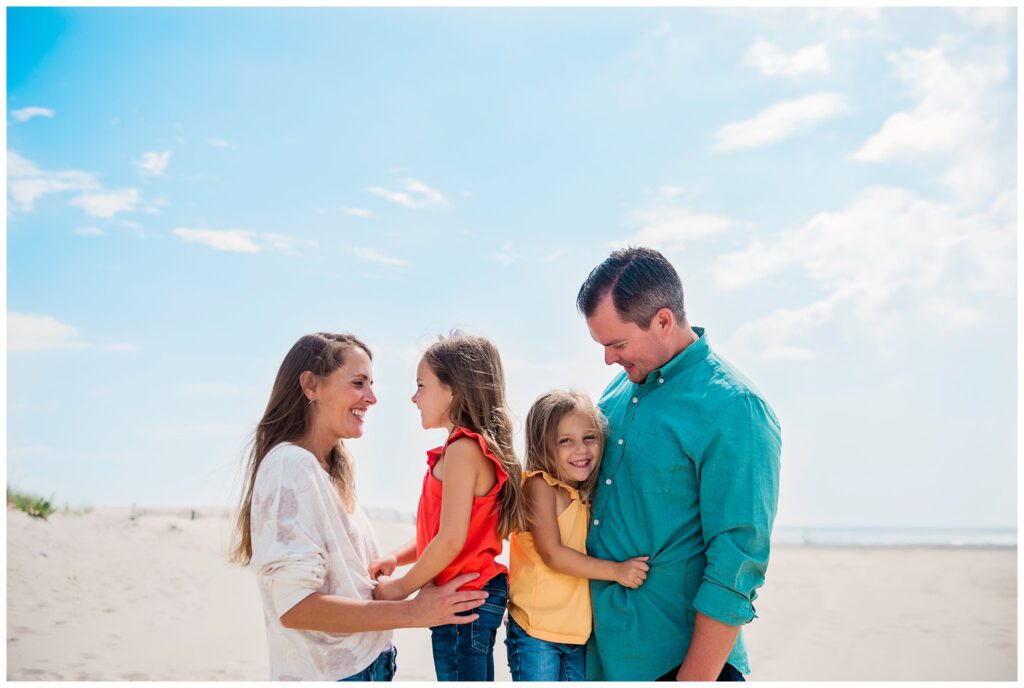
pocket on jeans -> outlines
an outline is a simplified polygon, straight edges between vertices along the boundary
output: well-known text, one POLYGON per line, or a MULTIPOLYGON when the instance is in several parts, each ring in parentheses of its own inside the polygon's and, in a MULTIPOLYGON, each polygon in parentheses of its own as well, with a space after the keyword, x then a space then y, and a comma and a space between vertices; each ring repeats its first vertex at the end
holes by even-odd
POLYGON ((482 654, 487 654, 492 650, 496 635, 497 629, 500 625, 504 614, 504 608, 491 604, 486 604, 478 608, 479 618, 470 624, 471 642, 474 650, 482 654))

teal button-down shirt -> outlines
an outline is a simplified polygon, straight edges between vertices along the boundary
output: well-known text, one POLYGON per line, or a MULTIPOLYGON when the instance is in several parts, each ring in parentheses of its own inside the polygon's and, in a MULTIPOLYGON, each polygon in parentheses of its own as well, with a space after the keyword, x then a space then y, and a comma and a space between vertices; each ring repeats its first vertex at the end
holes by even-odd
MULTIPOLYGON (((590 680, 653 680, 681 664, 692 638, 696 611, 731 626, 746 624, 756 617, 752 601, 763 582, 769 558, 770 534, 777 507, 781 442, 779 421, 753 385, 737 370, 710 349, 703 328, 693 328, 699 338, 639 384, 632 383, 623 371, 612 381, 598 404, 609 420, 609 432, 593 503, 586 551, 594 557, 618 561, 637 556, 650 556, 648 579, 635 591, 608 581, 591 580, 594 629, 588 646, 587 671, 590 680)), ((727 661, 743 673, 750 672, 741 634, 727 661)))

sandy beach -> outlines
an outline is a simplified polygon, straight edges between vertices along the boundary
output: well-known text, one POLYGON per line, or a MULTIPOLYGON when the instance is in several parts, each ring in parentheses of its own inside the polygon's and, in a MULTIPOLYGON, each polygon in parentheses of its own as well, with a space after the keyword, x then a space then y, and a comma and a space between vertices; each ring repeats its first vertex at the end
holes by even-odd
MULTIPOLYGON (((250 572, 226 561, 231 524, 226 516, 206 509, 193 518, 189 510, 159 512, 127 509, 97 509, 83 515, 54 514, 45 522, 16 511, 7 511, 7 679, 12 680, 266 680, 268 669, 262 614, 255 580, 250 572)), ((766 582, 756 606, 759 618, 745 629, 752 668, 751 680, 1015 680, 1017 676, 1016 549, 776 547, 766 582)), ((421 628, 397 631, 398 680, 434 680, 428 631, 421 628)), ((378 520, 375 525, 383 548, 390 548, 413 535, 411 524, 378 520)), ((498 680, 509 680, 503 637, 500 632, 494 655, 498 680)))

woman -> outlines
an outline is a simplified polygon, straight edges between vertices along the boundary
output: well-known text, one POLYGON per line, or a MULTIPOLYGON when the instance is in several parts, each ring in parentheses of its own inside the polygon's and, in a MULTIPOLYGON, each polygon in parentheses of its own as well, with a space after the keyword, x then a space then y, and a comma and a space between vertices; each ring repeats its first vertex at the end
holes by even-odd
POLYGON ((302 337, 287 354, 279 369, 265 413, 257 427, 247 469, 246 485, 236 527, 235 561, 252 567, 260 584, 273 680, 392 680, 396 654, 392 644, 392 628, 474 622, 478 615, 456 616, 483 603, 486 592, 455 592, 475 575, 462 576, 441 587, 427 586, 415 599, 392 602, 372 600, 374 583, 367 574, 371 561, 381 555, 371 524, 355 498, 352 460, 342 440, 362 436, 365 413, 375 402, 370 349, 353 335, 319 333, 302 337))

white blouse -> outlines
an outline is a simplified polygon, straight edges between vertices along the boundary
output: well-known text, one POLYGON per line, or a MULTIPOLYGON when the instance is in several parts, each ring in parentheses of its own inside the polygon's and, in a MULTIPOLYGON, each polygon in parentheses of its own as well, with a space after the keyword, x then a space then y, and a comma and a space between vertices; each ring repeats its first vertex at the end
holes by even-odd
POLYGON ((372 631, 341 634, 283 628, 279 617, 313 592, 371 601, 373 586, 367 571, 370 561, 379 556, 380 549, 368 517, 357 503, 354 513, 346 512, 329 476, 312 453, 291 443, 280 443, 267 454, 257 471, 251 507, 252 569, 257 576, 263 602, 272 680, 337 680, 364 670, 392 643, 392 631, 372 631))

